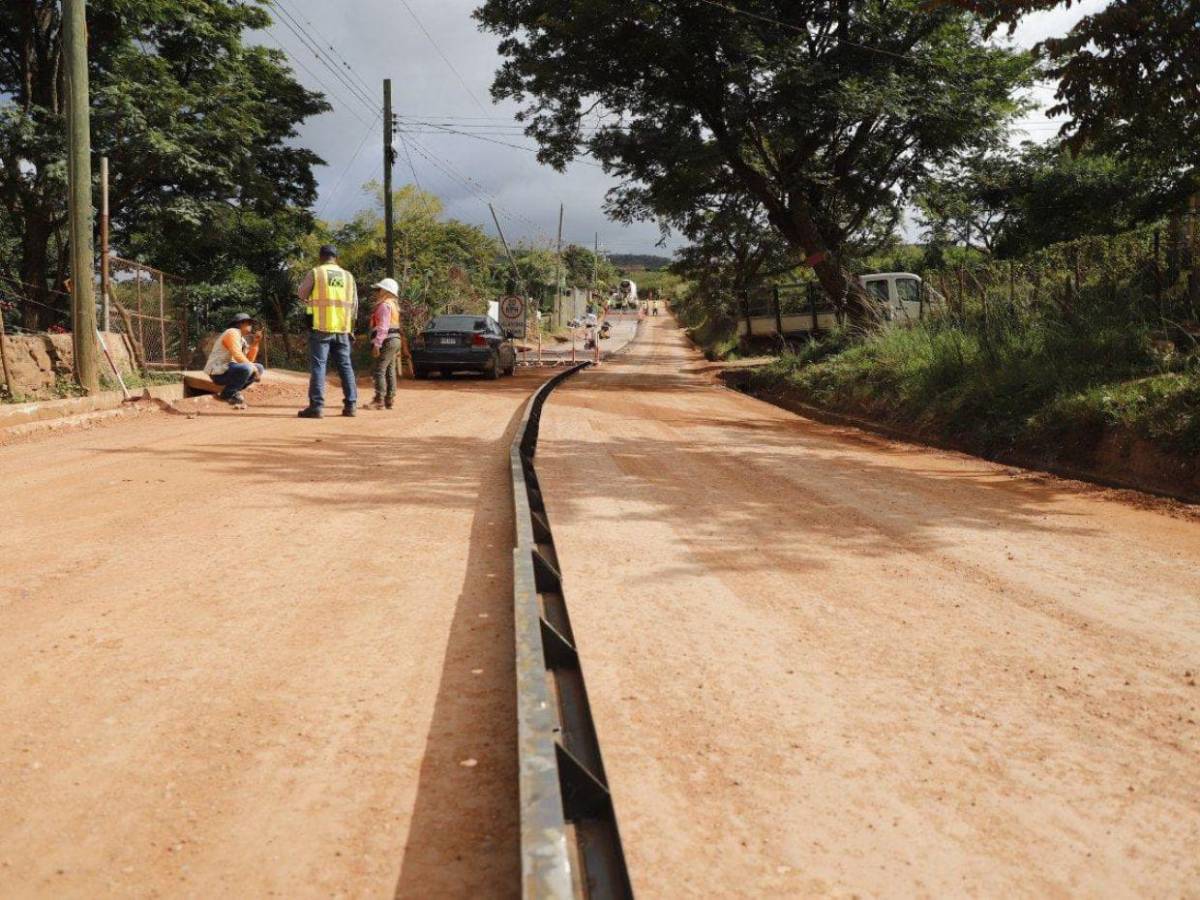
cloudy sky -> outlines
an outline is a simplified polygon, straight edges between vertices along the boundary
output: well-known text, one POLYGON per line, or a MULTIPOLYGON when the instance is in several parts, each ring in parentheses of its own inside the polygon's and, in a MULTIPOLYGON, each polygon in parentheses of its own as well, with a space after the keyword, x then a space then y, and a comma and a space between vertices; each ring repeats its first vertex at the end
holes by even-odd
MULTIPOLYGON (((508 239, 548 245, 554 239, 560 202, 566 206, 564 241, 590 245, 598 231, 602 246, 611 253, 657 252, 658 230, 652 222, 624 228, 605 219, 602 209, 604 194, 614 183, 598 167, 581 161, 562 174, 538 165, 533 153, 494 142, 532 147, 512 118, 513 106, 494 106, 488 92, 498 61, 495 37, 479 32, 470 16, 477 0, 272 0, 275 25, 261 37, 265 43, 285 48, 301 82, 328 95, 335 109, 304 124, 301 139, 329 163, 317 172, 321 187, 318 211, 325 218, 346 218, 369 202, 361 185, 382 175, 381 127, 376 120, 384 77, 393 79, 393 106, 409 134, 409 154, 420 185, 443 199, 448 215, 495 230, 485 203, 495 203, 508 239), (321 48, 323 60, 305 46, 301 34, 321 48)), ((1107 0, 1087 0, 1067 10, 1030 17, 1015 34, 1015 42, 1027 46, 1048 35, 1061 34, 1084 13, 1104 5, 1107 0)), ((1039 112, 1025 124, 1030 138, 1049 137, 1056 128, 1039 112)), ((401 150, 396 183, 413 181, 408 159, 401 150)), ((1041 89, 1038 98, 1048 102, 1052 90, 1041 89)))

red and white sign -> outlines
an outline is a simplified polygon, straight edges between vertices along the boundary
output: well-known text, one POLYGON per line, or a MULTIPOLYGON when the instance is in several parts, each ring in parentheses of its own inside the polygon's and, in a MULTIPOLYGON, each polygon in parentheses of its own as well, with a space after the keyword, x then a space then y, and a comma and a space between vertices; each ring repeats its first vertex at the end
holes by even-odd
POLYGON ((499 321, 502 328, 517 337, 522 338, 526 337, 526 302, 524 298, 517 296, 508 296, 501 298, 499 305, 499 321))

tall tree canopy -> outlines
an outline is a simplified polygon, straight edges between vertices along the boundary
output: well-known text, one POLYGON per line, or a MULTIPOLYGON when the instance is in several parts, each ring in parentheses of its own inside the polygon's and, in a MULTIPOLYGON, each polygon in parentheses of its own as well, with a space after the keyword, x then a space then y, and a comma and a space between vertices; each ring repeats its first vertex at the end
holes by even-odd
MULTIPOLYGON (((916 0, 741 0, 737 7, 705 0, 487 0, 475 13, 483 27, 501 36, 500 51, 506 60, 496 78, 492 94, 524 102, 528 133, 540 141, 540 159, 560 167, 584 150, 629 184, 689 192, 725 179, 761 205, 771 225, 813 266, 825 290, 840 302, 852 284, 838 253, 883 208, 893 208, 936 160, 971 147, 998 128, 1013 109, 1012 90, 1025 79, 1029 62, 1022 56, 985 43, 975 18, 947 6, 927 13, 916 0)), ((679 205, 657 194, 647 204, 679 205)))
MULTIPOLYGON (((1065 36, 1048 39, 1036 48, 1046 62, 1046 74, 1058 82, 1057 104, 1050 110, 1070 116, 1063 131, 1073 149, 1089 148, 1115 154, 1127 161, 1145 161, 1170 177, 1174 198, 1200 189, 1200 5, 1194 0, 1113 0, 1097 11, 1084 16, 1065 36)), ((994 27, 1015 25, 1028 12, 1072 5, 1072 0, 950 0, 989 16, 994 27)))
MULTIPOLYGON (((246 32, 269 25, 269 15, 254 0, 95 0, 88 4, 89 45, 94 152, 111 158, 114 237, 120 250, 198 281, 217 281, 242 271, 264 279, 280 272, 288 249, 312 224, 305 210, 315 197, 314 153, 290 144, 299 122, 328 108, 321 97, 302 88, 292 76, 281 52, 243 43, 246 32)), ((20 243, 17 261, 0 260, 35 289, 61 283, 66 270, 63 54, 60 4, 54 0, 6 0, 0 29, 0 202, 20 243)))

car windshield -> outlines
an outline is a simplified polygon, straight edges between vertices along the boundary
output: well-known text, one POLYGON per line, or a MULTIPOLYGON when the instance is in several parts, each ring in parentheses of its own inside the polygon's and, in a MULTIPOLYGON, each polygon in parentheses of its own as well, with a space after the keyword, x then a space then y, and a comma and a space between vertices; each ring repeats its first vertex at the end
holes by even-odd
POLYGON ((428 327, 427 331, 453 331, 457 332, 476 331, 482 331, 486 329, 485 319, 472 316, 437 316, 428 327))

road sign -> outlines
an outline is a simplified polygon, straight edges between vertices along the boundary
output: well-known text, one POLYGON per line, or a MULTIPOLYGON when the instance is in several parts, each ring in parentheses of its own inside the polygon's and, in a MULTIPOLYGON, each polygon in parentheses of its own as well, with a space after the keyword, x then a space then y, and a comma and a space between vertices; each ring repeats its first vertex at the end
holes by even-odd
POLYGON ((526 300, 519 296, 505 296, 500 301, 500 314, 499 319, 501 328, 519 338, 524 338, 526 334, 526 300))

